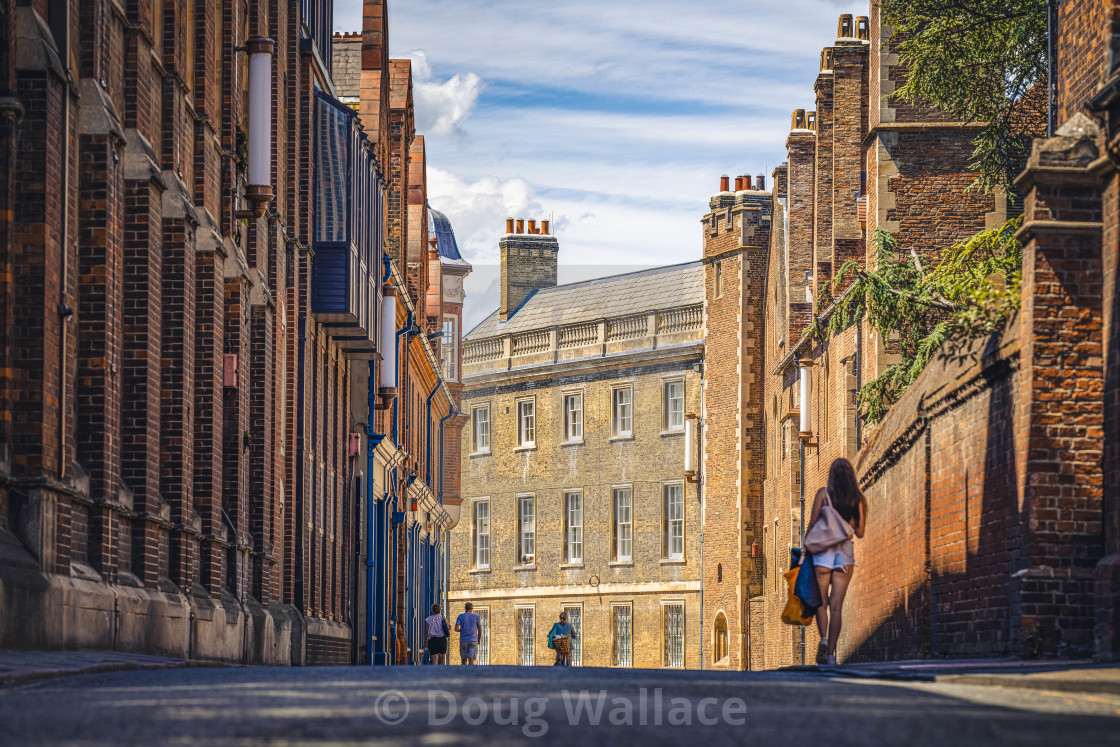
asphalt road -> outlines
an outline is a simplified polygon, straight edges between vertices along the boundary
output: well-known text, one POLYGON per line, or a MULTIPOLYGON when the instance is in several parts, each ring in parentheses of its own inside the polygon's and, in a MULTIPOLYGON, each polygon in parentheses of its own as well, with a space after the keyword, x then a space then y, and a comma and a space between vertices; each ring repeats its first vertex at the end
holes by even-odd
POLYGON ((365 744, 563 744, 572 747, 599 745, 716 744, 828 747, 859 745, 962 747, 966 745, 1120 745, 1120 697, 990 687, 891 682, 801 673, 730 673, 682 671, 494 667, 354 668, 272 668, 188 669, 75 676, 0 688, 0 744, 156 745, 365 744))

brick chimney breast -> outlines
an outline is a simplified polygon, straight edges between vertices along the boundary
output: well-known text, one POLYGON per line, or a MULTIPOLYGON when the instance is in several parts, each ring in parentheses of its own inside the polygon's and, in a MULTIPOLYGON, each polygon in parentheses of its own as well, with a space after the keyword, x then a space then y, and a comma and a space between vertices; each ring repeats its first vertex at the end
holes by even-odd
POLYGON ((528 296, 536 290, 557 286, 557 259, 559 247, 555 236, 538 233, 534 234, 518 233, 504 236, 499 240, 501 271, 501 293, 499 317, 502 322, 513 316, 528 296))

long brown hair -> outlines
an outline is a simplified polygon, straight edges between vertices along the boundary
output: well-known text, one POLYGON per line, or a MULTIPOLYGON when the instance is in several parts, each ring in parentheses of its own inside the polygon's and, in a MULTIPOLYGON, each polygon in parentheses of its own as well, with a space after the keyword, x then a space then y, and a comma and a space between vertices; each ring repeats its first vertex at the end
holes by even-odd
POLYGON ((844 519, 851 523, 857 522, 859 514, 859 505, 867 500, 859 487, 854 470, 850 462, 844 458, 838 458, 830 465, 828 480, 828 490, 831 503, 844 519))

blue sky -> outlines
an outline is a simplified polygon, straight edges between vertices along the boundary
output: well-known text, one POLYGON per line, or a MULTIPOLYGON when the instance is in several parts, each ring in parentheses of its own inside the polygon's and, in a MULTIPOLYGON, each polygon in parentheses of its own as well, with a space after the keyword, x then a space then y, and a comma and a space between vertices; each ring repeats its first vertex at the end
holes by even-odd
MULTIPOLYGON (((834 41, 838 14, 867 15, 868 3, 831 0, 711 0, 694 4, 677 0, 573 0, 559 3, 526 0, 389 0, 391 56, 414 59, 416 118, 428 150, 429 203, 449 216, 464 254, 477 268, 469 288, 466 329, 495 306, 497 243, 506 217, 553 218, 560 244, 561 282, 646 266, 687 261, 700 256, 700 220, 722 174, 769 174, 783 159, 791 109, 813 107, 813 89, 821 49, 834 41)), ((335 30, 361 30, 361 0, 335 0, 335 30)))

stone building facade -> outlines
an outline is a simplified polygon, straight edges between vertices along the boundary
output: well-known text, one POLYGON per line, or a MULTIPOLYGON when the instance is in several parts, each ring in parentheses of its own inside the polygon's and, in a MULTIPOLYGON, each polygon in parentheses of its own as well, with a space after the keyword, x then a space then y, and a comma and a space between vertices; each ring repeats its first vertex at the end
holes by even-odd
POLYGON ((462 518, 451 534, 451 613, 457 613, 468 600, 484 618, 483 663, 549 665, 553 660, 545 637, 563 608, 580 630, 577 665, 698 668, 700 657, 701 512, 697 488, 685 474, 686 442, 695 445, 694 416, 701 411, 703 267, 696 262, 556 287, 557 242, 546 226, 511 222, 502 238, 502 306, 463 338, 463 411, 469 420, 462 437, 462 518))
MULTIPOLYGON (((394 391, 382 396, 376 385, 389 351, 380 336, 386 287, 407 289, 405 256, 384 251, 385 237, 404 247, 404 225, 388 230, 390 182, 388 119, 362 117, 335 95, 331 2, 225 4, 42 0, 0 6, 0 84, 3 113, 0 192, 0 557, 0 647, 103 648, 260 663, 346 663, 367 657, 362 582, 366 579, 372 494, 399 506, 379 529, 408 548, 397 570, 416 610, 437 596, 438 536, 454 521, 439 505, 440 484, 417 478, 439 446, 428 439, 429 425, 455 409, 421 311, 415 330, 406 326, 423 298, 419 289, 395 305, 397 335, 405 397, 429 396, 425 407, 401 406, 397 425, 411 440, 388 438, 394 391), (385 479, 391 464, 402 480, 385 479)), ((367 107, 388 113, 394 100, 386 83, 367 107)), ((383 28, 369 31, 370 45, 384 42, 383 28)), ((389 603, 371 615, 390 624, 389 603)), ((371 0, 366 14, 385 9, 371 0)))

